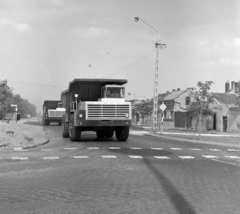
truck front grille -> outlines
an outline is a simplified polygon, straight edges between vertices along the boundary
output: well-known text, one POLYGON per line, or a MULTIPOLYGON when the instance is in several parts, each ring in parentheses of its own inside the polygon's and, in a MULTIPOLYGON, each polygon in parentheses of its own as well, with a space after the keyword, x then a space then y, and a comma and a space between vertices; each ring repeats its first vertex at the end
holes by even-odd
POLYGON ((48 117, 62 117, 65 113, 65 111, 50 110, 48 110, 48 111, 48 117))
POLYGON ((130 116, 130 106, 127 104, 88 104, 87 107, 87 119, 115 119, 113 118, 120 119, 126 119, 126 115, 130 116))

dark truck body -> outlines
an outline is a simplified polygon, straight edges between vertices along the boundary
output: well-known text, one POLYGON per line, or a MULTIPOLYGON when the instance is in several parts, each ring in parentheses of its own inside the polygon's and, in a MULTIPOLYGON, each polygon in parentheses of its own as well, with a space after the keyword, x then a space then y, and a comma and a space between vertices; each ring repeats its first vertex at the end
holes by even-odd
POLYGON ((127 80, 119 79, 75 79, 69 83, 68 89, 62 92, 61 97, 62 107, 66 109, 66 113, 63 117, 63 137, 70 137, 70 140, 75 141, 80 140, 82 130, 83 131, 96 131, 98 137, 112 137, 114 132, 118 140, 123 141, 127 140, 129 131, 129 126, 131 126, 131 102, 125 102, 124 97, 119 98, 115 99, 107 98, 105 94, 106 87, 112 87, 117 88, 122 91, 126 82, 127 84, 127 80), (125 137, 121 137, 121 132, 125 132, 125 137))
POLYGON ((59 108, 59 104, 62 102, 59 100, 45 100, 43 104, 43 109, 42 124, 44 125, 48 125, 52 122, 55 122, 59 124, 60 126, 62 123, 62 117, 65 113, 65 109, 61 108, 59 108))

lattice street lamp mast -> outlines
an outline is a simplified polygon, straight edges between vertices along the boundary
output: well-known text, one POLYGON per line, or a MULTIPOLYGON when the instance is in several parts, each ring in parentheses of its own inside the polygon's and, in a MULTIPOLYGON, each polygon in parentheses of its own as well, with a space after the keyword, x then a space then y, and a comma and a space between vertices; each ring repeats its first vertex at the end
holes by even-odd
POLYGON ((156 133, 158 121, 157 113, 158 107, 158 86, 159 74, 158 70, 159 52, 159 48, 167 47, 166 46, 166 44, 162 44, 161 41, 158 30, 157 30, 152 26, 145 21, 139 17, 135 17, 134 19, 136 22, 140 20, 142 21, 157 32, 157 42, 155 43, 156 51, 156 59, 155 70, 154 87, 154 92, 153 109, 153 117, 152 132, 155 133, 156 133))

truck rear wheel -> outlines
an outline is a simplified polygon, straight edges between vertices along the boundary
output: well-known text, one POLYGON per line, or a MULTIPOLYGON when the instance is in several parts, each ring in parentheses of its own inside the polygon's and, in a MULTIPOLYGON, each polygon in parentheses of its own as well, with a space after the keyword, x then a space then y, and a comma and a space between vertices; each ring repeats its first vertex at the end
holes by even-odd
POLYGON ((102 130, 98 131, 96 131, 96 134, 98 138, 104 138, 105 136, 105 134, 106 132, 102 130))
POLYGON ((69 138, 69 123, 67 122, 65 122, 64 116, 63 119, 62 126, 63 130, 62 134, 63 138, 69 138))
POLYGON ((113 130, 110 130, 106 131, 105 137, 108 138, 112 138, 114 134, 114 131, 113 130))
POLYGON ((75 127, 74 124, 74 118, 73 113, 70 117, 69 122, 69 132, 70 140, 73 141, 79 141, 81 137, 81 131, 79 127, 75 127))
POLYGON ((128 139, 129 133, 129 126, 125 126, 127 127, 118 127, 115 132, 117 140, 120 141, 126 141, 128 139))

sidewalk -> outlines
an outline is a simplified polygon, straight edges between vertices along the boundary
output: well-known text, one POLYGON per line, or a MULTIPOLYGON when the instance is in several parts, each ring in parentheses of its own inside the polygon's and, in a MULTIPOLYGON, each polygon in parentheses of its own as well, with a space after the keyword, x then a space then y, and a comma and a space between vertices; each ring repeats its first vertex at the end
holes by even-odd
POLYGON ((210 144, 226 146, 240 147, 240 134, 230 133, 210 132, 202 132, 199 140, 199 133, 193 130, 179 129, 164 129, 162 133, 159 131, 155 132, 157 133, 152 133, 152 127, 148 127, 144 126, 143 127, 134 125, 130 127, 133 130, 137 130, 148 131, 148 133, 143 135, 146 135, 144 136, 161 137, 171 139, 188 142, 197 143, 210 144))

